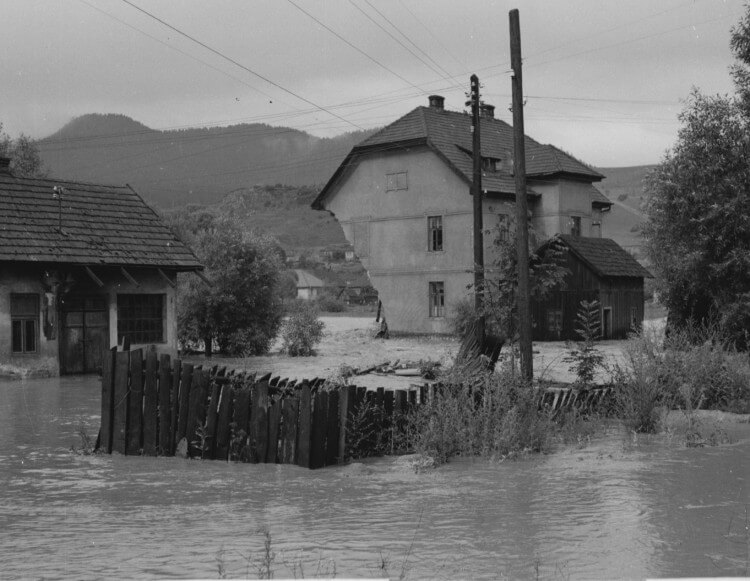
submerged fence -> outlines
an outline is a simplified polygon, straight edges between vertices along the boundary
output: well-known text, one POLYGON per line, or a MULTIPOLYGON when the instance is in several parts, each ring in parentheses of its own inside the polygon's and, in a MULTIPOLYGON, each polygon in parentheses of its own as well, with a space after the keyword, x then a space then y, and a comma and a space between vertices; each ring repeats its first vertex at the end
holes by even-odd
POLYGON ((235 460, 256 463, 281 463, 316 468, 339 463, 366 446, 392 451, 405 440, 399 433, 399 419, 427 399, 428 387, 423 385, 419 390, 369 391, 364 387, 346 386, 322 389, 325 380, 316 379, 297 382, 277 377, 229 373, 223 368, 204 369, 150 350, 144 355, 141 349, 130 351, 109 351, 103 365, 100 446, 101 451, 133 455, 181 455, 208 459, 235 460))
MULTIPOLYGON (((368 389, 354 386, 328 386, 323 379, 296 381, 268 375, 259 377, 215 367, 207 369, 149 350, 117 351, 113 349, 104 355, 102 378, 101 425, 98 447, 106 453, 155 456, 181 456, 208 459, 234 460, 246 462, 295 464, 306 468, 318 468, 343 462, 352 457, 405 452, 411 447, 407 416, 421 405, 429 405, 440 392, 440 386, 426 384, 407 390, 368 389)), ((568 408, 591 410, 603 405, 610 388, 582 390, 571 387, 539 389, 539 406, 554 412, 568 408)))

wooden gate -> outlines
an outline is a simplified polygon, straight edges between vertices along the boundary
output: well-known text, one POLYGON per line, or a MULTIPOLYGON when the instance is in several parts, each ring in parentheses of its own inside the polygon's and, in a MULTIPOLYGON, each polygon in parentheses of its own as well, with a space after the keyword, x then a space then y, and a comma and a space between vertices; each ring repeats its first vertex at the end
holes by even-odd
POLYGON ((71 374, 100 372, 102 368, 103 353, 109 349, 109 332, 107 302, 107 297, 99 294, 89 296, 67 296, 61 300, 61 327, 60 360, 61 373, 71 374))

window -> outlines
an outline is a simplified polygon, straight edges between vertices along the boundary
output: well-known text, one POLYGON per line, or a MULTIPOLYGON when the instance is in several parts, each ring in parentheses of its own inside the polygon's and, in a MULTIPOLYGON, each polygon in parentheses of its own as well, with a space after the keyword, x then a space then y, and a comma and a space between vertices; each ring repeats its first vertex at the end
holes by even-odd
POLYGON ((497 171, 497 164, 500 159, 488 157, 481 157, 482 164, 482 168, 484 171, 493 172, 497 171))
POLYGON ((497 218, 498 220, 498 239, 502 241, 508 241, 510 237, 510 220, 509 215, 505 214, 498 214, 497 218))
POLYGON ((442 216, 430 216, 428 219, 428 250, 432 252, 443 251, 443 239, 442 216))
POLYGON ((562 331, 562 310, 558 309, 551 309, 547 311, 547 329, 549 333, 559 339, 561 335, 562 331))
POLYGON ((12 337, 12 353, 33 353, 37 351, 39 315, 39 295, 35 294, 11 294, 11 315, 12 337))
POLYGON ((581 237, 581 217, 577 216, 571 216, 570 224, 571 224, 570 234, 573 236, 581 237))
POLYGON ((445 297, 444 282, 429 282, 429 317, 444 317, 445 313, 445 297))
POLYGON ((407 172, 399 172, 397 173, 393 173, 387 174, 386 179, 386 191, 407 190, 408 188, 407 176, 407 172))
POLYGON ((164 310, 165 294, 122 294, 117 296, 118 318, 118 343, 127 336, 132 344, 143 343, 159 343, 164 342, 164 310))

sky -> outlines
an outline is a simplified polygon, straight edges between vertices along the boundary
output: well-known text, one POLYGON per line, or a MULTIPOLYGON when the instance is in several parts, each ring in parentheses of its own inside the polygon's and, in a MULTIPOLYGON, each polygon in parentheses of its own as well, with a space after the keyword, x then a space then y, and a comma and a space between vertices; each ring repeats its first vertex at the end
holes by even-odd
POLYGON ((297 128, 322 137, 386 125, 437 94, 444 96, 446 109, 464 111, 471 73, 479 75, 483 100, 496 106, 496 116, 510 122, 511 85, 508 12, 519 8, 521 30, 526 133, 540 142, 554 144, 595 167, 616 167, 658 163, 677 137, 679 113, 693 86, 710 95, 731 93, 729 34, 744 12, 742 0, 367 0, 0 0, 0 120, 6 133, 43 138, 77 116, 89 113, 120 113, 155 129, 230 125, 252 121, 297 128))

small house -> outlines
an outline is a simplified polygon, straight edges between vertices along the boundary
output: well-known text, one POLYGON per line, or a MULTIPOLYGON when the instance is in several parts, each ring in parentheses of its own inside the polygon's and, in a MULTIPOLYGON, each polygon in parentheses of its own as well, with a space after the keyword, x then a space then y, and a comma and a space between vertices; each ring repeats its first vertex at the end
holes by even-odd
POLYGON ((305 300, 313 300, 321 294, 325 285, 323 281, 307 271, 300 269, 295 269, 294 271, 297 278, 297 298, 305 300))
POLYGON ((133 346, 154 345, 158 351, 176 354, 177 342, 175 291, 177 272, 199 272, 203 268, 191 250, 181 242, 130 186, 111 186, 46 179, 18 177, 10 174, 8 158, 0 158, 0 375, 49 375, 96 372, 101 369, 103 353, 111 347, 127 341, 133 346))
POLYGON ((542 256, 553 240, 559 240, 567 250, 564 267, 569 271, 561 288, 554 289, 546 300, 532 300, 532 336, 534 340, 580 340, 576 332, 576 317, 582 301, 598 301, 600 305, 600 332, 603 339, 614 339, 625 338, 632 330, 641 326, 644 318, 644 278, 652 278, 651 274, 626 251, 612 239, 558 235, 543 245, 538 252, 542 256))

